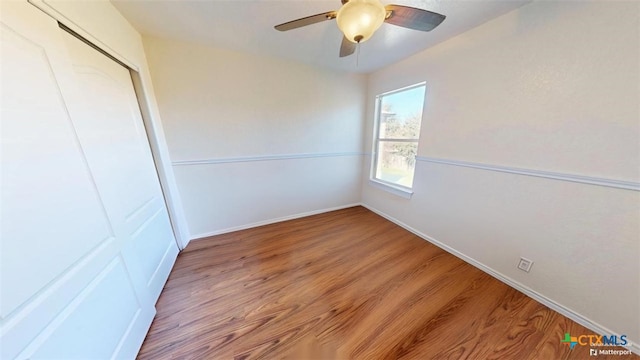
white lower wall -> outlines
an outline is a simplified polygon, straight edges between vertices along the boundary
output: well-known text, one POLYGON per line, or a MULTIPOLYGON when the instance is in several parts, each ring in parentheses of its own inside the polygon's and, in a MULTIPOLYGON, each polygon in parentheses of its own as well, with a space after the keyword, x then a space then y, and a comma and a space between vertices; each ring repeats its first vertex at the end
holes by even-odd
MULTIPOLYGON (((640 81, 640 4, 631 2, 538 2, 525 6, 405 60, 370 75, 368 117, 365 139, 372 138, 374 95, 426 80, 426 104, 418 153, 413 198, 404 199, 369 185, 370 158, 364 161, 362 202, 504 280, 564 310, 596 331, 625 335, 640 352, 640 185, 640 110, 637 105, 640 81), (514 168, 530 174, 557 173, 564 180, 482 169, 486 165, 500 169, 514 168), (535 261, 529 274, 516 267, 521 256, 535 261), (601 185, 580 183, 586 177, 601 185), (442 159, 450 164, 432 162, 428 159, 442 159), (472 169, 455 163, 479 166, 472 169)), ((364 149, 371 150, 370 140, 364 149)))
POLYGON ((328 156, 246 161, 247 160, 190 165, 179 165, 175 167, 176 176, 181 188, 186 216, 189 220, 193 239, 231 231, 251 226, 359 203, 361 156, 356 154, 338 155, 325 154, 328 156))
POLYGON ((409 201, 369 186, 365 189, 363 202, 366 206, 392 217, 421 233, 497 274, 502 278, 513 280, 522 289, 529 289, 594 324, 591 328, 626 335, 638 345, 640 291, 640 276, 638 230, 640 226, 640 193, 634 191, 456 166, 417 161, 415 177, 421 180, 415 184, 413 196, 409 201), (534 261, 531 273, 525 273, 516 268, 520 256, 534 261))

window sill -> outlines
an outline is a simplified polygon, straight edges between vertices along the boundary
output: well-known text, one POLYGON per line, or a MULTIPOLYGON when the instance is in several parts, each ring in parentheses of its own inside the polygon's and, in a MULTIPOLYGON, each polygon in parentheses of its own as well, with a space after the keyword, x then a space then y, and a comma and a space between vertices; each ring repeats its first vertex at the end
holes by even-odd
POLYGON ((373 179, 369 179, 369 184, 380 189, 390 193, 401 197, 407 199, 411 199, 413 192, 412 190, 392 185, 378 181, 373 179))

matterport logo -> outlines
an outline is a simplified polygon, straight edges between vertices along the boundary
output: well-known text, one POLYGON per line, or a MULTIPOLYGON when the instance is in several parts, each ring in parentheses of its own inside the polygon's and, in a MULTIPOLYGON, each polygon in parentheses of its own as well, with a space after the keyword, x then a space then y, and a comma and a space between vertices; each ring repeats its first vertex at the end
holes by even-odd
POLYGON ((625 346, 628 344, 627 335, 622 335, 618 336, 614 335, 605 336, 592 334, 588 335, 571 336, 570 333, 565 333, 564 338, 561 339, 561 343, 567 345, 572 351, 577 345, 584 346, 590 346, 590 356, 630 355, 632 351, 625 349, 604 349, 601 347, 616 346, 625 346))

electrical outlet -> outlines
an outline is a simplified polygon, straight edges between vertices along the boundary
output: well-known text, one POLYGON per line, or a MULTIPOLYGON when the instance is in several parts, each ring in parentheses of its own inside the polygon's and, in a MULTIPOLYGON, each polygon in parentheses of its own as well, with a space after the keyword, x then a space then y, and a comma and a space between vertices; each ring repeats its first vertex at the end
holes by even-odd
POLYGON ((518 267, 518 269, 522 270, 528 273, 532 267, 533 261, 530 260, 525 258, 521 257, 517 267, 518 267))

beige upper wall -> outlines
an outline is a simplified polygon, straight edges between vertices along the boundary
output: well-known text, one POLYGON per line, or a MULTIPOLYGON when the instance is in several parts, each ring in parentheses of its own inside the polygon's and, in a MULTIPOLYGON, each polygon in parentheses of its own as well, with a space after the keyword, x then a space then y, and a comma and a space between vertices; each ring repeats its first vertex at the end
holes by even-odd
POLYGON ((401 62, 374 73, 371 77, 369 99, 379 93, 420 81, 427 80, 427 93, 419 155, 424 156, 550 171, 636 182, 640 180, 640 120, 638 101, 640 91, 639 20, 637 2, 553 2, 543 1, 528 5, 401 62))
POLYGON ((250 156, 309 153, 360 152, 362 147, 363 110, 365 105, 366 78, 362 76, 322 70, 294 62, 177 41, 146 37, 144 41, 165 126, 169 146, 173 161, 250 156))

